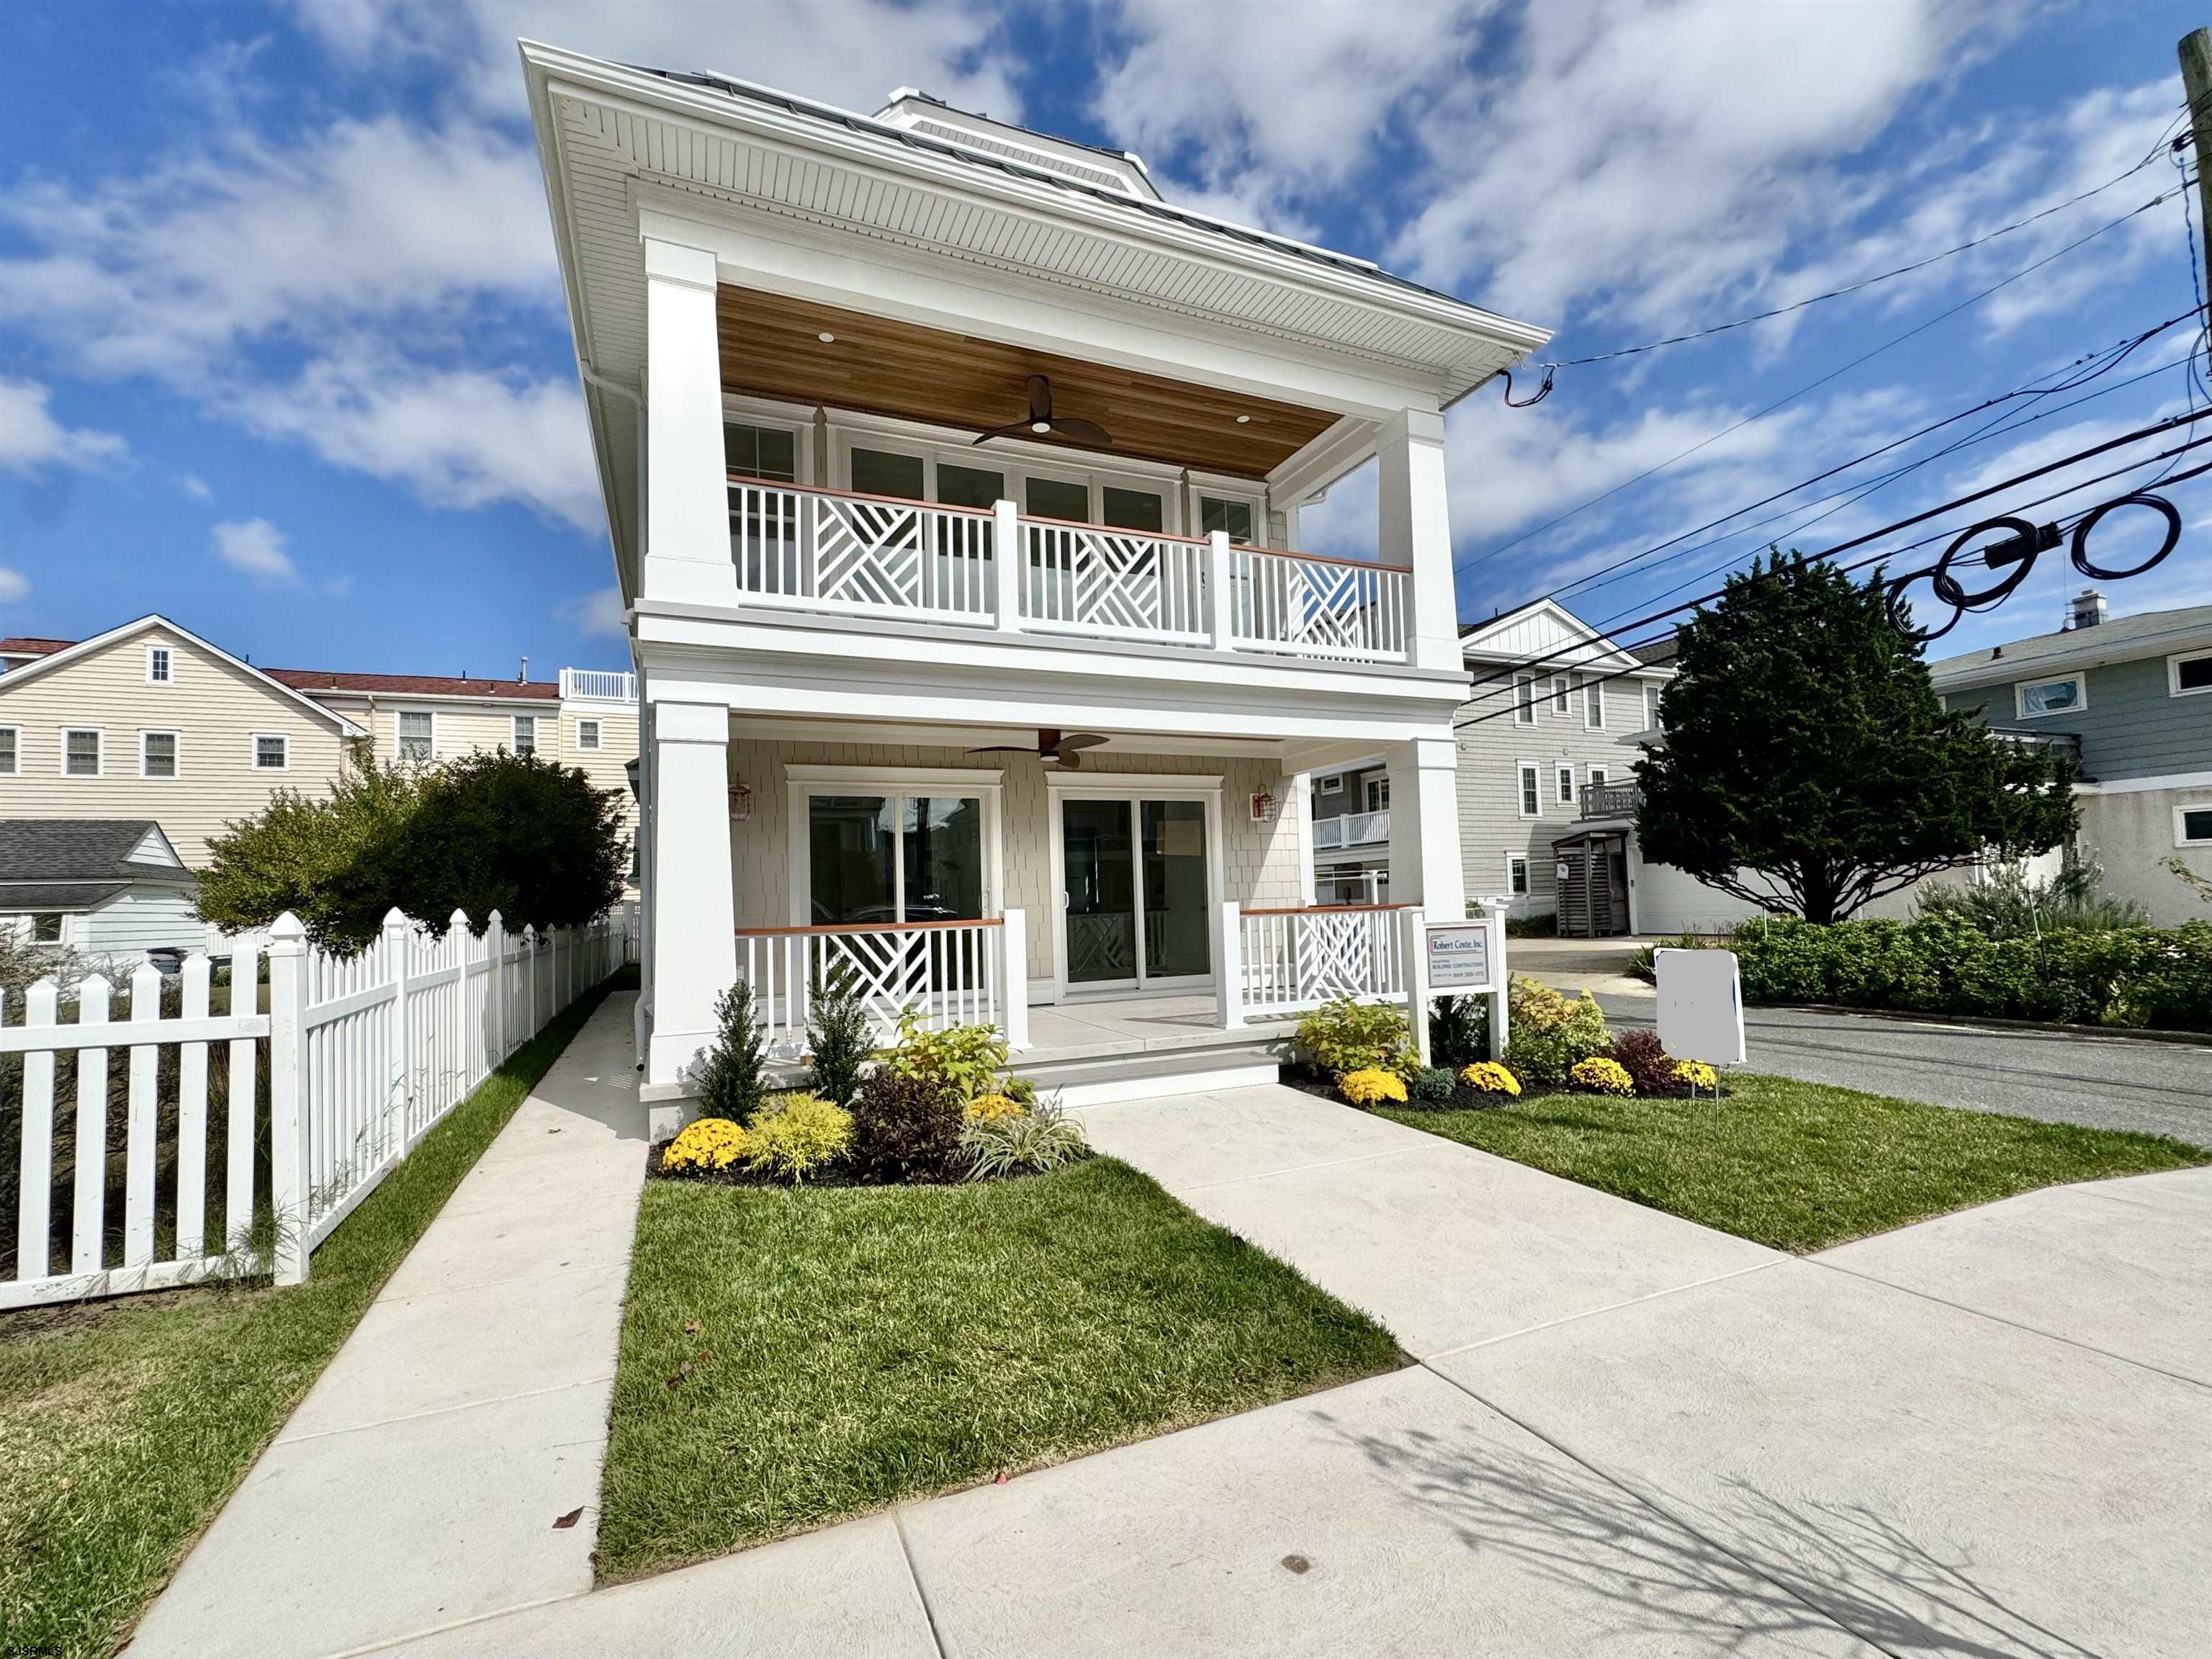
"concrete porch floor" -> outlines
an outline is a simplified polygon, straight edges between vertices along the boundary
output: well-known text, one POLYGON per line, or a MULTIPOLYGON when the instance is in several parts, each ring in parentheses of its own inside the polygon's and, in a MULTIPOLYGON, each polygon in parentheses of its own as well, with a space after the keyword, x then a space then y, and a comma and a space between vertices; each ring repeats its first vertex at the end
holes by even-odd
POLYGON ((1030 1046, 1014 1057, 1016 1069, 1073 1061, 1222 1048, 1248 1048, 1287 1042, 1297 1025, 1296 1018, 1252 1019, 1237 1031, 1220 1027, 1215 997, 1209 994, 1105 999, 1032 1006, 1029 1011, 1030 1046))

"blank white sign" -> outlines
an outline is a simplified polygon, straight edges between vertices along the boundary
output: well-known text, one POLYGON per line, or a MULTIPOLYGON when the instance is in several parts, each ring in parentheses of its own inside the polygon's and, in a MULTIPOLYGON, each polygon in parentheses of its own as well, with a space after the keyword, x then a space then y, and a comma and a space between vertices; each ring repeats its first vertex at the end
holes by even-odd
POLYGON ((1662 949, 1654 951, 1657 992, 1657 1032, 1665 1051, 1675 1058, 1704 1061, 1711 1065, 1742 1064, 1747 1057, 1737 958, 1727 950, 1662 949))

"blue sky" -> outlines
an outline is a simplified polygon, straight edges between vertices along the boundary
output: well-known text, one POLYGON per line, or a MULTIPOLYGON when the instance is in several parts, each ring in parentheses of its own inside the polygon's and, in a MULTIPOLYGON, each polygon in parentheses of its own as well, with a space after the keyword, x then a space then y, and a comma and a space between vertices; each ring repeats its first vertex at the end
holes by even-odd
MULTIPOLYGON (((1132 0, 1085 8, 933 0, 657 6, 445 0, 120 5, 16 0, 0 26, 0 102, 12 115, 0 162, 0 632, 76 635, 156 609, 267 665, 481 674, 623 663, 611 575, 513 43, 522 33, 635 62, 715 69, 866 111, 900 83, 1071 136, 1140 150, 1170 197, 1321 240, 1559 331, 1548 356, 1584 356, 1791 301, 1934 253, 2100 185, 2148 155, 2180 111, 2173 42, 2197 19, 2179 5, 1727 4, 1227 3, 1132 0)), ((2164 157, 2083 203, 1904 279, 1712 341, 1561 373, 1546 404, 1513 411, 1487 388, 1453 411, 1450 450, 1462 616, 1516 605, 2191 307, 2182 205, 2169 200, 1639 483, 1639 475, 2175 185, 2164 157)), ((1790 538, 1812 549, 2185 405, 2179 328, 2081 391, 2008 406, 2016 420, 2095 391, 2105 394, 1925 465, 1790 538)), ((1656 610, 1685 579, 1759 550, 1752 535, 1569 593, 1568 604, 1601 624, 1656 610)), ((1940 650, 2048 629, 2073 581, 2050 556, 2002 611, 1968 621, 1940 650)), ((2116 612, 2212 601, 2212 573, 2195 527, 2166 567, 2110 591, 2116 612)), ((1372 488, 1352 479, 1310 520, 1310 544, 1348 548, 1371 536, 1372 488)), ((2212 527, 2211 478, 2175 492, 2187 520, 2212 527)))

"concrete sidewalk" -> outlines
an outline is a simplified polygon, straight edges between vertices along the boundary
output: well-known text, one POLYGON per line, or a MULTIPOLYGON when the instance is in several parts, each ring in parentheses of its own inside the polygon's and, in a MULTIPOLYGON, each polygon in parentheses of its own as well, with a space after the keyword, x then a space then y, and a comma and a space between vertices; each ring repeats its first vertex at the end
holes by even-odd
POLYGON ((645 1162, 645 1119, 632 1069, 631 994, 606 999, 463 1182, 144 1620, 128 1651, 137 1659, 168 1656, 329 1656, 589 1590, 601 1468, 623 1291, 645 1162), (555 1519, 581 1507, 577 1525, 556 1529, 555 1519))

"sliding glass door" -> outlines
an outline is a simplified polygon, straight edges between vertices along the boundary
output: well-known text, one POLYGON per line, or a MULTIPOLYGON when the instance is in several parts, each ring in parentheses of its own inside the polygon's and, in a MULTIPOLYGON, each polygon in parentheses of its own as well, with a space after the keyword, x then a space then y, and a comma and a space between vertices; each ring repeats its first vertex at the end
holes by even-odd
POLYGON ((1086 799, 1069 794, 1060 799, 1063 902, 1064 978, 1071 989, 1154 988, 1203 978, 1212 973, 1207 805, 1198 799, 1086 799))

